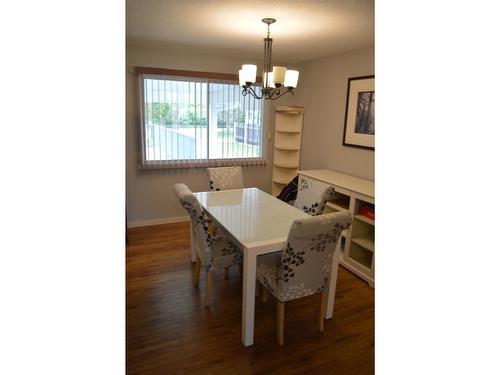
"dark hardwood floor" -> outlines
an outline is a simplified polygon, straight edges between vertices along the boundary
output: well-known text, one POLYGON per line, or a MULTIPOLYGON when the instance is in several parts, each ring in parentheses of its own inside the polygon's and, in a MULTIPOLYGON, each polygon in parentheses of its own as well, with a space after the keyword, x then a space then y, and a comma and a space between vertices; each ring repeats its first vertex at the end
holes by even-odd
POLYGON ((271 295, 265 304, 257 297, 256 305, 254 345, 245 349, 241 342, 241 300, 242 282, 238 266, 231 268, 229 279, 225 281, 223 270, 214 274, 212 306, 206 310, 203 305, 205 274, 202 270, 199 287, 195 287, 192 282, 194 266, 190 260, 190 247, 189 224, 181 223, 129 229, 128 236, 126 273, 127 277, 126 302, 126 348, 127 374, 337 374, 374 374, 374 289, 340 266, 334 314, 334 318, 325 322, 325 330, 322 334, 316 330, 316 318, 319 311, 319 295, 289 302, 285 308, 285 344, 281 348, 276 341, 276 302, 271 295))

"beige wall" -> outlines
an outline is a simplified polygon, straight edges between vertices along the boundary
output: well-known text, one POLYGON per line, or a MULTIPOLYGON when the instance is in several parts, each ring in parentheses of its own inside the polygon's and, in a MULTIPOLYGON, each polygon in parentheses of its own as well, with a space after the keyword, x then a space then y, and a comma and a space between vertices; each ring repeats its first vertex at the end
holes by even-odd
POLYGON ((300 79, 296 97, 296 104, 304 106, 305 110, 302 145, 301 164, 301 169, 317 169, 326 168, 368 179, 374 180, 374 151, 342 146, 347 87, 347 82, 349 77, 374 74, 374 48, 368 48, 303 63, 300 67, 300 79))
MULTIPOLYGON (((186 183, 193 191, 203 191, 208 189, 208 178, 204 169, 189 169, 144 171, 138 170, 139 152, 139 118, 137 94, 137 81, 134 71, 134 66, 158 67, 176 69, 229 73, 237 73, 243 63, 251 63, 260 64, 259 59, 255 60, 197 52, 191 49, 184 49, 173 46, 151 46, 127 44, 126 109, 126 159, 127 219, 130 224, 147 221, 186 216, 185 212, 176 201, 173 192, 173 185, 178 182, 186 183)), ((252 166, 244 167, 244 173, 245 185, 249 187, 257 187, 270 193, 272 168, 269 163, 267 166, 252 166)), ((272 113, 275 102, 266 105, 264 154, 270 163, 272 162, 272 139, 268 139, 268 134, 273 134, 274 123, 272 113)), ((280 100, 279 105, 287 105, 288 100, 280 100)))

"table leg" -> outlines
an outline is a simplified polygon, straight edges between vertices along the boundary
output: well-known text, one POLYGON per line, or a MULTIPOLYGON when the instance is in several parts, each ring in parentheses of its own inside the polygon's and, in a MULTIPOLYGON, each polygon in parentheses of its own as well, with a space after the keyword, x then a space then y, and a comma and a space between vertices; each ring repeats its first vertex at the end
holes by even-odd
POLYGON ((256 269, 256 257, 255 252, 244 249, 243 291, 242 316, 242 341, 245 346, 253 345, 254 325, 255 301, 255 291, 256 269))
POLYGON ((196 262, 197 260, 197 255, 194 249, 195 243, 194 245, 194 240, 193 235, 192 224, 190 220, 190 232, 191 250, 191 260, 192 262, 196 262))
POLYGON ((325 319, 328 319, 332 318, 333 314, 335 298, 337 278, 338 274, 338 269, 340 257, 340 249, 341 239, 339 238, 336 249, 335 249, 332 261, 331 273, 330 274, 328 290, 328 296, 326 312, 325 319))

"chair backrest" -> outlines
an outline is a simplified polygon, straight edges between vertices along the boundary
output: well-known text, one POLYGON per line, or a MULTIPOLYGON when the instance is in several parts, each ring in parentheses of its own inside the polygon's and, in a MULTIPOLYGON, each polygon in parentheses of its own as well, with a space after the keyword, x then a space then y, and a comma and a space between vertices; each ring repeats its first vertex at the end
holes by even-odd
POLYGON ((244 188, 243 174, 241 166, 233 166, 229 167, 207 168, 209 176, 209 186, 210 190, 218 190, 240 189, 244 188))
POLYGON ((317 180, 309 178, 305 176, 300 176, 298 188, 297 197, 294 203, 295 207, 313 216, 319 215, 323 212, 326 202, 335 192, 332 186, 317 180))
POLYGON ((212 257, 211 238, 208 229, 208 225, 201 205, 197 198, 185 184, 178 183, 174 185, 174 191, 180 203, 187 211, 190 217, 192 225, 192 231, 194 243, 203 258, 208 261, 212 257))
POLYGON ((309 218, 295 220, 290 229, 285 250, 283 251, 278 280, 278 298, 282 301, 308 296, 322 291, 328 283, 332 264, 333 255, 343 230, 348 228, 353 220, 349 211, 320 215, 309 218))

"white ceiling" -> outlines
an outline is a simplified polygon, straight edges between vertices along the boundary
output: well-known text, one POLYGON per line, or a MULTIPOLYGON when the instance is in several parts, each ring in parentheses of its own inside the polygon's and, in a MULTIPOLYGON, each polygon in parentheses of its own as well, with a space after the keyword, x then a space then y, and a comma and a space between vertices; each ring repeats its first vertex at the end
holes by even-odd
POLYGON ((273 61, 278 61, 295 63, 374 45, 374 0, 286 0, 280 1, 266 0, 127 0, 127 37, 129 41, 172 44, 219 50, 234 56, 254 57, 263 55, 263 39, 266 35, 267 26, 260 21, 265 17, 277 18, 277 22, 271 26, 271 38, 273 38, 273 61))

